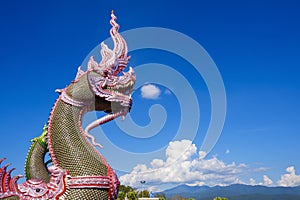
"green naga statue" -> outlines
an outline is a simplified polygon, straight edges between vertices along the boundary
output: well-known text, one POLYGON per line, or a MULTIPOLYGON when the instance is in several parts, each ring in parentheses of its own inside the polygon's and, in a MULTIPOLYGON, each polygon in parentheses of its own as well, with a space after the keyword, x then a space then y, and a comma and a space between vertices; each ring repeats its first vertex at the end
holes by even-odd
MULTIPOLYGON (((118 117, 124 117, 130 110, 132 104, 131 95, 136 78, 134 71, 131 67, 127 72, 123 72, 127 65, 129 60, 127 45, 124 39, 118 32, 119 26, 116 22, 116 17, 112 11, 110 22, 112 26, 110 34, 114 42, 114 47, 111 51, 104 43, 101 43, 101 51, 102 59, 99 64, 91 57, 88 63, 88 68, 85 72, 79 68, 75 80, 72 81, 70 85, 63 89, 57 90, 60 94, 51 111, 48 123, 41 136, 33 139, 26 160, 25 167, 26 181, 17 185, 17 180, 22 176, 17 176, 11 177, 11 173, 14 169, 8 170, 8 164, 0 166, 0 199, 19 199, 23 200, 46 199, 93 200, 113 200, 117 198, 119 182, 114 170, 110 167, 105 158, 96 150, 95 145, 100 146, 89 132, 92 129, 118 117), (103 117, 93 122, 83 129, 82 124, 82 119, 86 113, 94 110, 99 111, 103 111, 108 114, 103 117), (46 152, 49 152, 52 164, 48 163, 44 163, 46 152), (123 75, 119 75, 122 71, 123 75)), ((5 159, 0 159, 0 165, 5 159)))

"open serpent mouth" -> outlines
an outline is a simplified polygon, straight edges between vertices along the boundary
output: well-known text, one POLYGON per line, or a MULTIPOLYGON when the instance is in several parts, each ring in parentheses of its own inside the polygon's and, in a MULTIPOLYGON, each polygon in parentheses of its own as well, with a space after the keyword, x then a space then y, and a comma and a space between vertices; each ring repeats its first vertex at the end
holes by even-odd
POLYGON ((94 92, 97 97, 104 98, 108 102, 110 102, 110 110, 108 114, 94 121, 87 126, 84 131, 86 136, 91 139, 93 145, 103 148, 103 146, 95 142, 94 138, 89 132, 93 129, 105 123, 115 119, 121 116, 123 120, 126 114, 130 111, 132 103, 131 95, 133 91, 133 87, 136 80, 136 76, 134 71, 131 66, 128 72, 123 72, 122 71, 123 75, 119 76, 111 74, 109 75, 106 73, 101 76, 97 73, 91 72, 88 76, 91 88, 94 92))

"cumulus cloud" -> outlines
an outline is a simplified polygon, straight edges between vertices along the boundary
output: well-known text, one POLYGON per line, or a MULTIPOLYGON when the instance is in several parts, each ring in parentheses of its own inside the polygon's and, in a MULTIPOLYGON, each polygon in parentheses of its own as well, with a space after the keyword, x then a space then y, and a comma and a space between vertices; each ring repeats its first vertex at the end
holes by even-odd
POLYGON ((250 177, 249 184, 252 185, 256 185, 256 183, 255 179, 251 178, 250 177))
POLYGON ((283 186, 285 187, 292 186, 296 186, 300 185, 300 175, 297 175, 295 170, 294 166, 291 166, 286 169, 286 172, 288 173, 281 175, 281 179, 277 182, 279 186, 283 186))
POLYGON ((194 155, 197 151, 197 147, 189 140, 180 140, 182 141, 178 141, 170 142, 168 147, 166 150, 167 163, 172 163, 190 160, 193 154, 194 155))
POLYGON ((256 181, 252 178, 250 178, 249 183, 251 185, 256 185, 273 186, 277 186, 290 187, 299 186, 300 184, 300 175, 297 175, 295 170, 294 166, 291 166, 286 169, 286 172, 288 173, 281 175, 280 181, 279 179, 277 182, 277 184, 273 182, 273 180, 266 175, 263 175, 263 182, 256 183, 256 181))
POLYGON ((161 92, 159 88, 156 86, 152 84, 149 84, 142 86, 141 90, 141 94, 143 98, 150 99, 157 99, 159 96, 161 92))
POLYGON ((273 181, 266 175, 264 175, 263 178, 263 185, 267 186, 271 186, 273 183, 273 181))
POLYGON ((252 178, 251 177, 248 184, 250 185, 254 185, 252 186, 257 185, 271 186, 273 185, 273 181, 266 175, 263 175, 263 182, 256 183, 256 180, 252 178))
POLYGON ((227 185, 241 182, 239 178, 244 172, 247 167, 244 163, 238 165, 234 163, 227 164, 219 159, 215 156, 211 158, 206 158, 206 152, 201 151, 197 153, 197 147, 189 140, 178 141, 170 142, 165 152, 166 158, 165 160, 159 159, 153 159, 149 166, 142 164, 135 166, 131 173, 121 176, 120 180, 122 184, 138 187, 140 180, 146 180, 149 186, 154 185, 158 185, 166 183, 178 184, 201 185, 217 185, 227 185))
POLYGON ((300 185, 300 175, 296 174, 294 166, 291 166, 286 169, 286 173, 281 176, 280 180, 274 182, 269 176, 263 174, 261 181, 257 182, 253 177, 249 179, 248 183, 243 182, 241 179, 249 174, 250 171, 256 173, 268 171, 268 168, 263 167, 251 169, 245 164, 227 163, 217 158, 217 156, 208 157, 206 152, 202 151, 197 152, 197 147, 189 140, 182 140, 180 141, 176 141, 170 142, 165 152, 165 159, 153 159, 149 164, 139 164, 135 166, 131 172, 120 177, 121 184, 129 185, 135 187, 140 187, 140 180, 146 180, 147 186, 152 190, 159 191, 159 186, 172 184, 173 185, 186 184, 190 186, 201 186, 205 185, 212 186, 218 185, 222 186, 234 184, 265 185, 263 186, 291 186, 291 187, 300 185))

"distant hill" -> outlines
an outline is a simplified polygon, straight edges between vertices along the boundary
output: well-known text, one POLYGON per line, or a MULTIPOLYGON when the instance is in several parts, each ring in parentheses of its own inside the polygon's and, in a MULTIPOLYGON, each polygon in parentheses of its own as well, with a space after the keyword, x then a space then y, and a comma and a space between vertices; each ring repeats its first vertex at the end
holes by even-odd
POLYGON ((277 187, 255 186, 237 184, 233 184, 235 185, 225 186, 224 187, 220 186, 211 187, 205 186, 193 186, 181 185, 171 189, 165 190, 163 193, 166 195, 167 199, 171 198, 172 196, 179 195, 189 198, 194 198, 197 200, 211 200, 217 196, 226 197, 230 200, 300 200, 300 186, 296 187, 277 187))

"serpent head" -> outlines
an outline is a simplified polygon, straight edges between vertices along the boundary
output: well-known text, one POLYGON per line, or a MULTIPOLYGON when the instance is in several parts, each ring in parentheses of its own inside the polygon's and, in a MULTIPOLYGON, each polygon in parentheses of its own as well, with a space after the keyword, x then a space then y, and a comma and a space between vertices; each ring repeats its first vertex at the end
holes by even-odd
POLYGON ((94 93, 95 97, 95 110, 103 110, 109 113, 123 112, 124 116, 130 109, 132 104, 131 95, 136 78, 135 72, 131 66, 127 72, 123 72, 129 61, 130 57, 127 56, 128 50, 126 42, 122 36, 118 33, 119 26, 116 22, 116 17, 112 11, 110 22, 112 26, 110 33, 114 43, 114 48, 110 49, 103 41, 101 44, 101 52, 102 59, 99 63, 95 61, 93 56, 91 56, 88 62, 88 70, 85 72, 79 68, 76 78, 74 82, 80 81, 81 78, 86 75, 88 80, 90 90, 94 93))
POLYGON ((93 73, 89 73, 88 77, 90 85, 97 97, 105 98, 105 100, 112 103, 112 112, 117 112, 125 108, 122 112, 126 112, 130 110, 131 104, 131 95, 136 78, 133 68, 129 68, 128 72, 123 72, 127 65, 130 57, 126 55, 128 51, 126 42, 122 36, 118 33, 119 25, 115 22, 116 18, 113 11, 111 15, 112 19, 110 21, 112 27, 110 31, 111 36, 114 42, 114 50, 109 49, 107 45, 102 42, 101 45, 101 53, 102 59, 100 63, 97 63, 92 56, 88 63, 88 69, 93 73), (121 73, 122 71, 122 75, 118 75, 121 73))
POLYGON ((109 114, 93 122, 86 127, 85 131, 88 137, 92 138, 93 137, 87 133, 92 129, 106 122, 121 116, 124 118, 126 114, 130 111, 132 103, 131 95, 136 79, 135 71, 130 66, 126 73, 124 70, 126 68, 130 58, 127 54, 128 50, 126 42, 123 37, 119 33, 119 26, 116 22, 116 17, 112 11, 110 22, 112 26, 110 33, 114 43, 114 48, 110 49, 103 41, 101 44, 101 52, 102 60, 98 63, 92 55, 88 62, 88 68, 86 71, 82 71, 80 67, 79 68, 75 79, 70 86, 63 90, 64 100, 75 106, 77 101, 79 106, 89 104, 89 110, 104 111, 109 114))

